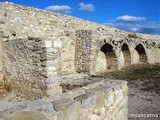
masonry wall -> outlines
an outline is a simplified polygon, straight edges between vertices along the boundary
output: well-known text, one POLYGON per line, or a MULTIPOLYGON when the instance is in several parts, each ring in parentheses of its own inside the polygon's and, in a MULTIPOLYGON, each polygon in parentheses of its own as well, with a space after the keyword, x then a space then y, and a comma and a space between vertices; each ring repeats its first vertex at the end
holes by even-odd
POLYGON ((50 95, 54 95, 56 93, 61 93, 61 89, 58 82, 60 80, 59 76, 60 70, 58 64, 56 62, 59 57, 58 49, 56 49, 56 44, 54 49, 52 45, 52 40, 50 40, 42 38, 29 38, 27 39, 17 39, 5 41, 2 43, 3 51, 3 64, 4 76, 5 84, 12 88, 18 94, 20 94, 28 98, 32 99, 41 98, 44 96, 50 95))
POLYGON ((128 92, 127 83, 123 81, 112 81, 103 80, 105 81, 100 81, 94 84, 85 86, 86 87, 74 89, 65 93, 58 97, 58 99, 52 100, 53 99, 48 100, 44 99, 32 101, 25 105, 25 107, 17 106, 14 107, 8 110, 3 112, 3 118, 7 118, 10 120, 18 118, 22 118, 23 120, 23 114, 29 112, 33 114, 28 114, 29 119, 30 118, 35 117, 34 113, 36 113, 40 114, 35 118, 39 119, 43 117, 45 115, 47 119, 43 118, 45 120, 49 119, 52 120, 127 120, 128 118, 128 110, 127 106, 128 100, 128 92), (18 109, 13 109, 15 108, 20 108, 18 109))
MULTIPOLYGON (((20 38, 28 39, 28 37, 32 38, 36 38, 38 37, 43 38, 47 38, 53 42, 46 41, 46 43, 49 47, 46 52, 48 52, 48 57, 54 51, 58 51, 54 57, 53 56, 54 60, 49 61, 47 56, 48 62, 43 62, 43 64, 47 64, 47 75, 53 76, 49 78, 52 78, 56 76, 66 75, 78 72, 82 72, 91 75, 95 75, 97 68, 102 70, 102 71, 98 70, 98 72, 104 72, 103 69, 97 67, 97 65, 99 60, 98 55, 100 51, 102 46, 107 43, 111 44, 113 46, 116 57, 115 68, 119 70, 125 65, 122 53, 121 52, 123 43, 128 43, 131 53, 131 64, 138 63, 139 56, 136 50, 135 51, 135 46, 141 43, 144 45, 148 59, 148 63, 156 63, 160 61, 159 52, 159 47, 155 48, 159 43, 160 36, 148 35, 140 34, 136 33, 136 37, 131 34, 133 33, 128 33, 117 29, 87 21, 82 20, 77 18, 56 13, 41 10, 17 5, 10 3, 6 2, 4 3, 0 3, 1 7, 0 8, 0 32, 1 40, 4 41, 8 40, 9 41, 15 39, 15 41, 20 38), (56 64, 56 67, 51 65, 52 63, 56 64), (51 42, 51 46, 49 45, 51 42)), ((5 54, 9 54, 9 52, 13 49, 9 49, 5 54)), ((49 88, 53 88, 54 85, 50 85, 49 88)), ((0 60, 0 66, 1 66, 1 60, 3 57, 0 60)), ((0 67, 0 68, 1 69, 7 69, 0 67)), ((1 55, 4 52, 0 52, 1 55)), ((57 81, 60 78, 56 78, 57 81)))
MULTIPOLYGON (((1 34, 2 40, 9 39, 7 40, 15 39, 33 37, 46 37, 50 39, 55 40, 61 41, 61 64, 60 62, 62 73, 60 74, 64 75, 71 74, 76 72, 89 71, 90 68, 90 73, 94 75, 94 68, 96 60, 95 55, 98 55, 99 51, 97 51, 97 47, 99 50, 101 46, 95 46, 98 45, 104 45, 99 42, 104 42, 103 40, 107 39, 107 42, 113 43, 116 49, 121 50, 121 42, 126 41, 131 43, 129 47, 139 42, 143 42, 146 46, 152 43, 153 40, 157 44, 160 38, 159 36, 139 34, 137 32, 137 38, 127 37, 132 33, 128 33, 117 29, 87 21, 82 20, 77 18, 56 13, 52 12, 44 11, 37 9, 26 7, 21 6, 5 2, 7 3, 1 3, 0 12, 0 24, 1 34), (89 52, 87 53, 83 52, 78 55, 83 54, 85 55, 90 54, 90 58, 88 60, 84 60, 87 56, 80 58, 77 59, 77 53, 82 51, 75 47, 80 46, 82 50, 85 46, 84 51, 89 52), (77 65, 77 60, 81 61, 85 67, 81 67, 86 70, 78 70, 80 69, 77 65), (76 35, 77 31, 84 31, 88 31, 85 36, 85 33, 80 32, 81 41, 76 39, 80 39, 76 35), (89 31, 94 32, 91 36, 89 33, 89 31), (82 48, 81 44, 86 44, 82 48), (92 62, 89 66, 89 61, 92 62), (76 41, 80 41, 79 43, 76 41), (83 62, 86 61, 86 63, 83 62)), ((122 69, 120 64, 122 62, 118 59, 118 69, 122 69)), ((155 56, 152 57, 156 63, 157 58, 154 59, 155 56)), ((135 57, 135 61, 139 58, 137 57, 139 56, 135 57)), ((115 54, 119 54, 117 50, 115 54)))
POLYGON ((73 38, 63 37, 62 40, 61 56, 61 65, 62 75, 64 75, 71 74, 76 72, 75 69, 75 52, 76 54, 75 47, 75 42, 73 38))
POLYGON ((160 48, 156 47, 154 48, 152 48, 147 51, 148 53, 148 59, 149 63, 154 63, 152 64, 156 63, 160 63, 160 48))
POLYGON ((2 72, 2 41, 1 43, 2 40, 0 38, 0 72, 2 72))
POLYGON ((2 39, 0 37, 0 87, 3 86, 3 73, 2 60, 2 39))
POLYGON ((76 34, 76 43, 75 50, 76 48, 75 52, 76 50, 75 56, 76 54, 75 59, 75 63, 76 71, 78 72, 82 72, 88 74, 90 74, 90 69, 91 57, 90 59, 91 52, 92 42, 91 44, 92 38, 92 31, 86 30, 80 30, 82 31, 77 31, 76 34))
POLYGON ((104 85, 98 87, 98 85, 94 88, 92 88, 86 89, 86 93, 84 93, 74 98, 76 101, 69 100, 69 99, 64 100, 53 101, 53 105, 54 107, 57 111, 57 116, 55 116, 53 117, 59 119, 64 120, 100 120, 104 119, 113 120, 127 120, 128 118, 127 114, 128 112, 127 104, 128 98, 128 91, 126 83, 119 82, 116 86, 113 81, 113 83, 109 83, 109 81, 107 84, 102 82, 104 85), (106 87, 108 86, 109 88, 106 87), (69 106, 67 105, 70 104, 69 106), (65 106, 64 104, 65 102, 65 106))

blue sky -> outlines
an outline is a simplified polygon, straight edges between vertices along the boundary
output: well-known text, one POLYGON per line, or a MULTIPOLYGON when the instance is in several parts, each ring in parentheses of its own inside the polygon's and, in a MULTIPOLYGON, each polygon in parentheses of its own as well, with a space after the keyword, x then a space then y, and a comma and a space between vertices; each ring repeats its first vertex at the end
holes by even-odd
MULTIPOLYGON (((81 18, 87 20, 107 25, 121 29, 127 31, 133 32, 137 32, 151 34, 160 34, 160 0, 9 0, 7 1, 22 5, 31 6, 36 8, 45 9, 52 11, 58 12, 81 18)), ((6 0, 0 0, 2 2, 6 0)))

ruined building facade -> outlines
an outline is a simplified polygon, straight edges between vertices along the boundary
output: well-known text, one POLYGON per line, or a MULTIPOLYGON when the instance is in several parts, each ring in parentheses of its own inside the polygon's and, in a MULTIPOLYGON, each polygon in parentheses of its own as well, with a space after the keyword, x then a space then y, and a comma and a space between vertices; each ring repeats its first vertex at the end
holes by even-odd
MULTIPOLYGON (((105 72, 115 70, 119 70, 130 65, 144 62, 152 64, 160 62, 160 36, 136 34, 126 32, 113 28, 83 20, 69 16, 59 14, 21 6, 10 3, 0 3, 0 74, 2 83, 12 87, 17 92, 31 99, 43 98, 43 96, 59 96, 62 92, 61 83, 63 76, 74 74, 86 74, 87 76, 96 75, 105 72)), ((122 90, 126 90, 122 86, 122 90)))

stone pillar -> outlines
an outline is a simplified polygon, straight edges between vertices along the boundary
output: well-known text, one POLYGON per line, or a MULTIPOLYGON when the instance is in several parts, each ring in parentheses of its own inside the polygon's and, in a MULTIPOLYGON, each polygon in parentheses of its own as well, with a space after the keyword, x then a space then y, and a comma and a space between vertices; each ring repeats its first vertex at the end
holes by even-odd
POLYGON ((103 73, 107 71, 107 61, 106 57, 104 53, 100 51, 98 54, 95 65, 95 71, 96 75, 97 75, 101 73, 103 73))
POLYGON ((117 56, 117 69, 120 70, 121 70, 123 63, 124 57, 122 57, 123 53, 121 51, 119 47, 118 46, 115 52, 117 56))
POLYGON ((123 68, 125 64, 124 61, 125 63, 124 56, 124 55, 122 51, 120 51, 119 60, 119 69, 123 68))
POLYGON ((135 64, 139 62, 139 55, 137 51, 136 52, 135 48, 132 48, 130 49, 131 53, 131 64, 135 64))
POLYGON ((80 31, 76 31, 76 46, 75 63, 76 71, 80 73, 81 72, 88 74, 90 74, 90 67, 91 57, 90 59, 91 51, 91 44, 93 31, 89 30, 78 30, 80 31))
POLYGON ((46 61, 44 61, 44 63, 46 67, 47 76, 46 83, 47 89, 46 91, 47 95, 51 96, 62 93, 62 89, 59 85, 61 80, 61 62, 60 49, 62 46, 62 44, 60 40, 54 40, 56 41, 48 40, 44 40, 44 46, 43 46, 46 50, 46 61))

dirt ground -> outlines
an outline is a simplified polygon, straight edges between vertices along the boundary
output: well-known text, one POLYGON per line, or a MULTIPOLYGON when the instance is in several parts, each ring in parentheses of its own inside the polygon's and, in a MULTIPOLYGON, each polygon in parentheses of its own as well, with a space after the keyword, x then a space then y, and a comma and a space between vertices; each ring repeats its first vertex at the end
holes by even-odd
POLYGON ((160 64, 148 65, 150 64, 139 64, 137 65, 133 65, 129 67, 125 68, 120 71, 118 71, 107 73, 102 74, 101 76, 108 78, 123 80, 124 80, 128 81, 129 93, 129 100, 128 104, 129 110, 129 120, 160 120, 160 64), (138 115, 142 114, 149 115, 151 116, 145 117, 146 116, 140 117, 135 117, 131 116, 134 114, 138 115))

